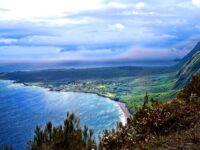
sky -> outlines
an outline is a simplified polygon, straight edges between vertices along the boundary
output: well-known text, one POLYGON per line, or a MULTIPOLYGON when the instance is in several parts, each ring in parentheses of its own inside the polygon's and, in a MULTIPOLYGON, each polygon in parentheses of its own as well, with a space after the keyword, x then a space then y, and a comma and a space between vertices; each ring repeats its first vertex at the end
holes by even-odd
POLYGON ((169 0, 165 1, 157 0, 0 0, 0 62, 24 62, 29 61, 33 62, 65 61, 94 61, 123 60, 172 60, 176 58, 181 58, 189 52, 200 39, 200 0, 169 0))

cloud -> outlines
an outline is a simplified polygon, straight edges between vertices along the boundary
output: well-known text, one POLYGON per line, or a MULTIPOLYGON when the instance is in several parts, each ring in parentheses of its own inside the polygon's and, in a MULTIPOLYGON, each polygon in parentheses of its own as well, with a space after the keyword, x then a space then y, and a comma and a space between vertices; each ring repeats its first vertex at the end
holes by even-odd
POLYGON ((176 54, 175 56, 173 52, 168 50, 169 49, 161 48, 147 48, 135 46, 132 47, 128 49, 123 53, 122 53, 120 57, 121 57, 121 59, 139 60, 172 60, 178 56, 176 54))
POLYGON ((72 0, 74 1, 68 0, 58 0, 60 1, 54 0, 50 0, 52 1, 46 0, 28 0, 30 1, 24 0, 16 0, 8 1, 0 0, 0 6, 5 9, 8 9, 9 11, 0 14, 1 21, 2 20, 11 20, 26 19, 28 20, 33 18, 48 17, 58 17, 63 16, 67 13, 75 13, 80 11, 89 10, 93 10, 102 8, 103 6, 100 0, 85 0, 82 4, 80 0, 72 0))
POLYGON ((145 3, 143 2, 138 2, 137 4, 136 2, 135 8, 139 10, 140 9, 144 8, 145 7, 145 3))
POLYGON ((108 7, 122 9, 124 9, 128 7, 126 4, 115 2, 110 2, 109 4, 108 2, 108 7))
POLYGON ((159 36, 161 37, 159 38, 173 38, 171 39, 177 38, 175 37, 177 36, 168 34, 164 34, 159 36))
POLYGON ((0 38, 0 44, 10 44, 18 42, 17 41, 17 39, 13 39, 5 38, 0 38))
POLYGON ((119 54, 120 56, 121 49, 111 50, 113 49, 96 49, 90 50, 92 49, 86 49, 83 47, 79 47, 76 51, 72 50, 65 50, 58 47, 48 46, 37 46, 39 47, 33 46, 35 47, 29 46, 22 46, 24 47, 18 46, 2 46, 0 49, 1 54, 0 61, 3 61, 10 60, 14 62, 20 62, 27 61, 36 62, 40 61, 44 62, 53 61, 101 61, 103 56, 105 60, 106 59, 111 60, 114 58, 118 58, 119 54))
POLYGON ((118 24, 109 25, 109 30, 114 31, 118 30, 116 31, 121 30, 122 30, 126 27, 122 24, 120 23, 116 23, 118 24))
POLYGON ((65 61, 79 60, 83 58, 77 54, 69 53, 72 55, 70 55, 67 53, 60 53, 59 49, 60 48, 47 46, 43 47, 39 47, 23 46, 25 47, 17 46, 2 46, 4 47, 0 47, 0 49, 1 55, 0 60, 3 61, 9 60, 14 62, 17 61, 32 61, 36 62, 41 61, 62 61, 67 60, 65 61))
POLYGON ((0 59, 6 58, 19 59, 23 60, 28 59, 48 59, 52 60, 61 59, 103 59, 121 59, 132 55, 134 60, 136 56, 141 59, 149 57, 153 58, 153 54, 156 53, 154 59, 162 57, 166 59, 173 52, 173 57, 180 57, 190 50, 189 48, 183 49, 184 53, 180 53, 178 49, 182 42, 187 46, 187 41, 189 41, 188 46, 200 39, 196 38, 196 40, 191 42, 191 39, 200 35, 199 25, 200 11, 197 7, 194 9, 194 4, 198 6, 199 2, 194 0, 192 5, 191 1, 186 0, 160 1, 156 0, 146 1, 118 0, 114 1, 110 0, 59 0, 28 0, 14 0, 10 1, 0 0, 0 59), (140 49, 143 55, 137 54, 140 49))
POLYGON ((10 10, 4 8, 0 8, 0 11, 5 12, 10 10))
POLYGON ((149 16, 157 14, 156 13, 152 11, 148 12, 142 11, 143 12, 139 11, 132 10, 134 11, 129 11, 122 13, 125 15, 131 15, 138 16, 136 15, 141 16, 145 16, 143 15, 149 16))
POLYGON ((80 25, 87 24, 89 23, 89 19, 86 18, 84 19, 75 20, 77 19, 60 18, 51 18, 43 19, 39 18, 41 19, 31 19, 28 21, 39 23, 37 24, 41 24, 45 25, 44 24, 48 26, 57 26, 72 25, 80 25))
POLYGON ((192 37, 180 42, 174 46, 171 50, 175 52, 176 53, 182 53, 183 57, 185 55, 193 49, 200 40, 200 35, 192 37))
POLYGON ((200 0, 192 0, 192 4, 193 4, 198 7, 200 7, 200 0))

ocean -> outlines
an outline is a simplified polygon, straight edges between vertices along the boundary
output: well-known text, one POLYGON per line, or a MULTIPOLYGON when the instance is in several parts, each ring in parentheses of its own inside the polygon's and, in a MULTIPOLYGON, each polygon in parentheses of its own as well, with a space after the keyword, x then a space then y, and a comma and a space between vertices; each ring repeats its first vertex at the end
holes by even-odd
POLYGON ((42 88, 38 87, 31 87, 25 86, 21 84, 15 84, 11 81, 0 80, 0 142, 0 148, 4 145, 13 145, 15 150, 22 150, 26 148, 27 142, 33 138, 35 125, 39 125, 44 126, 47 121, 52 121, 56 125, 62 124, 67 112, 74 112, 77 116, 81 118, 81 126, 86 125, 94 130, 96 139, 97 139, 99 134, 102 133, 102 129, 110 129, 116 127, 116 123, 120 121, 125 122, 125 117, 117 102, 112 101, 107 98, 101 97, 97 95, 93 94, 85 93, 63 92, 52 92, 42 88))

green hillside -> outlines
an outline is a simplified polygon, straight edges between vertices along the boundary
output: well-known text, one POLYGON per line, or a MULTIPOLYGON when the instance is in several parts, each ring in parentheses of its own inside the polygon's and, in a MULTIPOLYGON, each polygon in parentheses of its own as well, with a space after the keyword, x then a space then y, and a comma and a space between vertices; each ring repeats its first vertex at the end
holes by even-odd
POLYGON ((192 57, 192 58, 185 63, 178 72, 177 75, 177 80, 174 87, 176 88, 180 88, 187 84, 190 81, 193 74, 196 74, 200 72, 200 51, 197 51, 192 57))
POLYGON ((184 66, 190 59, 191 61, 191 59, 196 53, 200 51, 200 42, 198 42, 194 48, 182 59, 181 60, 178 64, 177 66, 180 67, 184 66))

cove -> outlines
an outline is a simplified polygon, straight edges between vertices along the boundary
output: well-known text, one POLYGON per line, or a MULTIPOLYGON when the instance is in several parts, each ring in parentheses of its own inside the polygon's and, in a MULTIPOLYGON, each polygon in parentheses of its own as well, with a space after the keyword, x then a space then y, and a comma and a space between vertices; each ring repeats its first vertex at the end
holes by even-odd
POLYGON ((51 121, 57 125, 62 124, 67 112, 74 112, 77 116, 81 118, 81 126, 86 125, 91 128, 95 130, 95 137, 97 138, 100 133, 105 129, 110 129, 116 127, 116 123, 120 121, 124 121, 125 117, 123 112, 120 108, 117 102, 108 99, 94 94, 85 93, 65 92, 54 92, 38 87, 32 87, 26 86, 19 84, 15 84, 11 81, 0 80, 0 146, 1 147, 4 145, 13 145, 15 150, 21 150, 25 149, 28 141, 33 138, 35 126, 38 124, 44 126, 47 121, 51 121))

